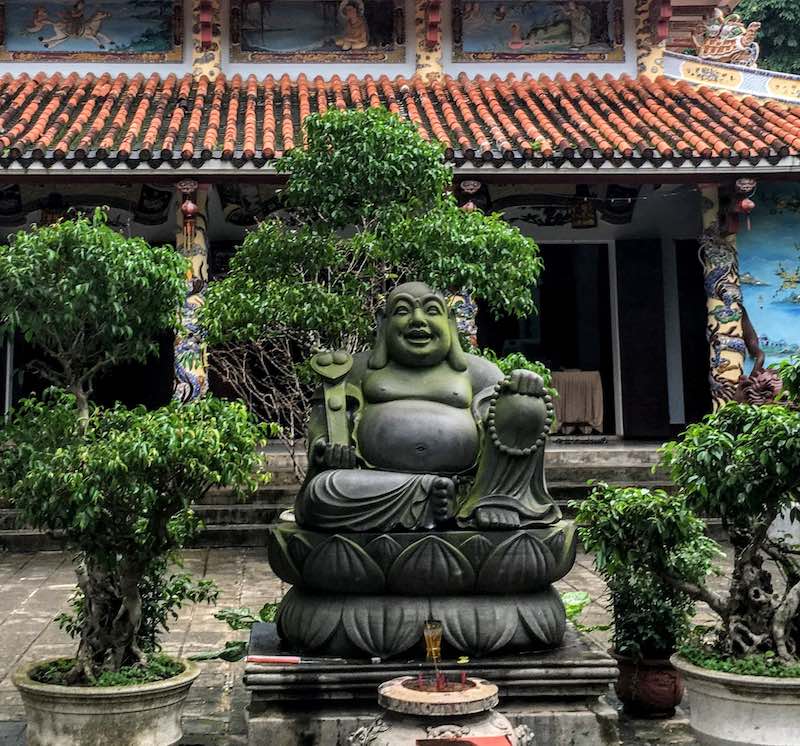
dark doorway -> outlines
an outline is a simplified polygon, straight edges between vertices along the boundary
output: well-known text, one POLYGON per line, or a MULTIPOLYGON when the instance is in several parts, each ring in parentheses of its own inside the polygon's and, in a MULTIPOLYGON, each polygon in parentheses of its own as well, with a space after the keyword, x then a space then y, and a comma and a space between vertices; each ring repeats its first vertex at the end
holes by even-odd
POLYGON ((616 241, 616 252, 622 396, 623 430, 626 438, 663 439, 671 436, 666 364, 665 319, 662 264, 660 239, 616 241))
POLYGON ((676 261, 679 298, 679 312, 681 335, 682 367, 685 415, 686 424, 698 422, 713 409, 709 383, 709 346, 706 335, 707 316, 703 269, 698 257, 699 244, 697 240, 676 240, 676 261))
POLYGON ((612 435, 615 431, 611 314, 610 305, 608 251, 606 244, 542 244, 540 248, 545 267, 537 289, 538 316, 520 321, 508 316, 494 319, 484 306, 479 310, 479 344, 483 347, 490 347, 498 353, 523 352, 530 360, 539 360, 553 370, 599 371, 602 382, 604 407, 603 432, 612 435))

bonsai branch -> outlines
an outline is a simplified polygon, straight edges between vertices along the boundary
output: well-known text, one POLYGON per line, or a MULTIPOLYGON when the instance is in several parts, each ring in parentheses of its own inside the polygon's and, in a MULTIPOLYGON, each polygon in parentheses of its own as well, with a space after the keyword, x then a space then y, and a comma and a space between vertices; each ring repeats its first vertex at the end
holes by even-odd
POLYGON ((684 592, 692 598, 704 602, 727 624, 730 615, 729 604, 723 597, 704 586, 677 578, 667 573, 659 572, 659 575, 670 585, 677 590, 684 592))
POLYGON ((775 642, 776 651, 780 658, 787 662, 794 662, 797 651, 795 643, 788 635, 789 630, 795 621, 795 617, 800 606, 800 581, 787 590, 783 600, 775 612, 772 627, 772 635, 775 642))

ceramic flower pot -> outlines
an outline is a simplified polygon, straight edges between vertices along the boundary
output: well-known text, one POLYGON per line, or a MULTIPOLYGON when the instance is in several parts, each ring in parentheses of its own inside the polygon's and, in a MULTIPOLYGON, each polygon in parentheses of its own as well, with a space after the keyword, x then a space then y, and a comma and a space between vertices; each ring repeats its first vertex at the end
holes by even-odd
POLYGON ((798 725, 800 721, 800 678, 784 678, 760 676, 747 676, 713 671, 693 665, 676 654, 670 660, 683 675, 690 703, 690 724, 698 741, 707 746, 722 744, 729 746, 785 746, 798 743, 798 725))
POLYGON ((117 746, 170 746, 178 742, 182 736, 181 717, 182 709, 190 687, 201 672, 196 663, 184 661, 185 669, 181 674, 161 681, 137 685, 105 687, 72 687, 39 683, 30 678, 30 671, 45 661, 37 661, 22 666, 14 673, 13 682, 21 694, 26 713, 28 746, 105 746, 112 742, 117 746))
POLYGON ((623 704, 625 712, 632 716, 656 719, 672 717, 684 694, 684 687, 681 675, 667 658, 641 659, 619 655, 610 650, 611 655, 618 661, 619 677, 615 685, 617 695, 623 704))

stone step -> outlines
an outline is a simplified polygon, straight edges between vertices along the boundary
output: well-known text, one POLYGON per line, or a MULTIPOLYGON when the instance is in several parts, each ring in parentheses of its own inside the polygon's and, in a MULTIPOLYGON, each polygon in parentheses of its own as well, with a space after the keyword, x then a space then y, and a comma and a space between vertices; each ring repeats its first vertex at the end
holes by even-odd
POLYGON ((230 489, 211 489, 201 499, 196 502, 197 505, 220 505, 225 504, 232 505, 251 504, 292 503, 299 489, 299 484, 296 482, 292 484, 280 485, 270 484, 259 489, 255 495, 247 497, 243 500, 235 495, 230 489))
POLYGON ((195 512, 207 527, 215 526, 258 524, 266 524, 276 522, 282 512, 292 507, 293 501, 289 500, 282 502, 231 504, 204 504, 195 506, 195 512))

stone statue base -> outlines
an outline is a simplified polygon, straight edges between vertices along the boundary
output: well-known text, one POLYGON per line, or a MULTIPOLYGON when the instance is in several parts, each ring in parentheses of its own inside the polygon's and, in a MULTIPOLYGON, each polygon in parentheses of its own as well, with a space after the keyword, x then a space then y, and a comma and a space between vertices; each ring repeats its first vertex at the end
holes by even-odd
POLYGON ((442 621, 444 645, 455 653, 482 657, 503 650, 539 650, 558 646, 563 638, 566 621, 563 605, 551 586, 571 569, 576 553, 575 525, 566 520, 549 527, 487 532, 460 530, 438 532, 344 533, 331 534, 305 529, 288 520, 273 527, 268 540, 269 563, 278 577, 294 586, 281 603, 278 618, 278 634, 296 649, 313 654, 390 658, 418 646, 420 655, 423 622, 430 617, 442 621))
MULTIPOLYGON (((443 659, 441 670, 457 678, 464 669, 469 675, 485 679, 497 685, 500 697, 499 709, 515 726, 526 725, 535 733, 535 743, 551 746, 609 746, 618 744, 617 713, 602 699, 617 676, 616 662, 569 626, 561 648, 528 655, 524 653, 470 660, 467 664, 459 664, 453 657, 443 659)), ((315 746, 346 743, 348 735, 358 728, 372 723, 380 711, 376 701, 378 687, 382 682, 397 677, 432 671, 431 664, 401 660, 370 663, 363 660, 327 659, 322 657, 298 664, 246 662, 245 683, 251 698, 248 710, 248 745, 253 746, 295 746, 299 743, 315 746)), ((291 652, 279 638, 274 624, 256 624, 251 633, 249 653, 253 656, 287 655, 291 652)))
POLYGON ((566 626, 565 612, 559 596, 553 589, 527 594, 490 595, 418 596, 321 594, 292 589, 282 600, 277 622, 279 635, 290 646, 313 655, 322 655, 388 659, 406 652, 424 658, 421 631, 426 618, 441 620, 443 627, 443 647, 453 653, 471 656, 486 656, 501 650, 533 651, 552 648, 561 644, 566 626))

